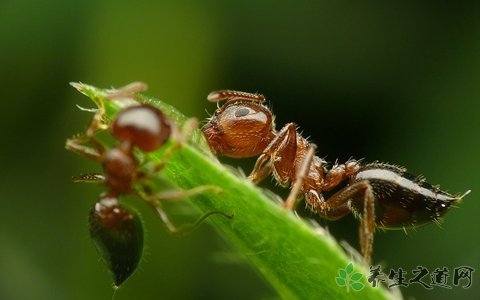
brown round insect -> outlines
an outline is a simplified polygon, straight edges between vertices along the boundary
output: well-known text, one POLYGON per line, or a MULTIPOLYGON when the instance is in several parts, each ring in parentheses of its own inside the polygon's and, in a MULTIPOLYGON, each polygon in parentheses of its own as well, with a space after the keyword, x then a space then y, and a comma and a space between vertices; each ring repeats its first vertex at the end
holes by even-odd
MULTIPOLYGON (((144 182, 162 169, 168 161, 171 154, 181 146, 189 132, 198 125, 196 119, 191 119, 186 122, 181 133, 171 120, 157 108, 148 104, 138 104, 124 109, 118 113, 109 128, 112 135, 118 142, 115 146, 107 149, 96 139, 95 132, 106 127, 101 124, 103 109, 99 110, 93 119, 85 135, 67 140, 66 148, 77 153, 102 163, 104 174, 90 173, 74 177, 74 181, 81 182, 96 182, 105 184, 108 190, 101 194, 98 200, 91 210, 89 217, 90 233, 104 261, 114 276, 114 287, 119 287, 136 269, 141 258, 143 247, 143 226, 137 213, 119 201, 120 197, 128 194, 137 195, 152 207, 159 216, 171 233, 183 233, 194 228, 206 218, 213 214, 220 214, 228 218, 232 216, 217 211, 206 213, 194 224, 189 227, 183 227, 181 231, 173 225, 160 205, 162 200, 176 200, 207 191, 218 192, 218 188, 210 186, 200 186, 190 190, 152 194, 144 182), (155 151, 162 147, 168 139, 173 139, 174 145, 165 151, 162 162, 153 167, 148 173, 140 170, 138 161, 134 153, 135 149, 143 153, 155 151), (142 191, 134 188, 135 184, 143 187, 142 191)), ((145 84, 135 83, 114 91, 106 96, 105 99, 128 98, 134 98, 135 93, 145 89, 145 84)))
POLYGON ((440 217, 453 205, 461 200, 469 191, 461 195, 452 195, 427 183, 421 178, 410 174, 403 168, 384 163, 372 163, 363 165, 358 161, 352 159, 343 164, 336 163, 328 170, 326 161, 315 155, 316 146, 308 141, 298 133, 295 123, 288 123, 280 131, 276 131, 272 112, 263 103, 265 99, 262 95, 228 90, 223 90, 210 93, 207 99, 212 102, 227 101, 224 105, 218 108, 202 129, 213 152, 217 154, 237 158, 259 156, 249 178, 253 183, 258 183, 271 173, 280 185, 292 187, 284 205, 288 209, 293 209, 303 194, 309 208, 327 220, 337 220, 352 212, 360 219, 359 233, 361 250, 366 264, 370 263, 375 228, 393 229, 414 227, 431 222, 439 222, 440 217), (331 190, 346 181, 346 186, 335 193, 329 199, 324 199, 322 193, 331 190))

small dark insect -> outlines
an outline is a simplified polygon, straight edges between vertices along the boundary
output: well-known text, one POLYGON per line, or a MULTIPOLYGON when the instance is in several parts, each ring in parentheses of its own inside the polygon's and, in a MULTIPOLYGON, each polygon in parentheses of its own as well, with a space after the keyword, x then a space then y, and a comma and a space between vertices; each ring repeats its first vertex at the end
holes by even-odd
MULTIPOLYGON (((67 140, 66 148, 77 153, 102 163, 104 174, 91 173, 74 177, 74 181, 81 182, 98 182, 107 185, 107 191, 101 195, 89 214, 89 226, 90 234, 96 245, 105 263, 114 276, 114 287, 119 287, 136 269, 141 258, 143 249, 143 228, 138 214, 120 202, 120 196, 129 194, 138 196, 151 206, 165 224, 168 230, 173 233, 182 233, 186 231, 178 229, 172 224, 160 205, 162 200, 176 200, 196 194, 206 192, 220 192, 218 188, 210 186, 202 186, 186 191, 169 192, 152 194, 144 182, 162 169, 166 164, 171 154, 181 146, 189 132, 198 125, 194 118, 187 121, 181 133, 172 121, 153 105, 141 104, 128 107, 119 112, 109 127, 102 123, 104 111, 102 106, 93 119, 85 135, 67 140), (165 151, 163 161, 146 172, 140 170, 139 162, 134 154, 134 148, 144 153, 155 151, 163 146, 169 138, 174 141, 174 145, 165 151), (106 150, 96 138, 95 133, 100 129, 109 128, 112 135, 119 142, 116 146, 106 150), (133 186, 138 185, 140 189, 133 186)), ((145 89, 145 84, 135 83, 107 94, 105 99, 134 99, 135 93, 145 89)), ((192 229, 209 216, 217 213, 229 218, 232 217, 221 212, 209 212, 203 216, 188 229, 192 229)))
POLYGON ((363 165, 358 161, 352 159, 343 164, 336 163, 328 170, 326 161, 315 155, 316 146, 309 142, 298 133, 294 123, 288 123, 279 132, 274 129, 274 117, 269 109, 262 104, 266 99, 261 95, 228 90, 223 90, 210 93, 207 99, 212 102, 228 101, 222 106, 218 108, 202 130, 213 152, 218 154, 236 158, 259 156, 249 179, 255 183, 259 182, 271 173, 281 186, 291 186, 291 191, 284 204, 287 209, 293 209, 303 193, 309 209, 329 220, 337 220, 352 212, 360 219, 359 233, 361 250, 366 264, 370 263, 375 228, 393 229, 414 227, 431 222, 439 222, 440 217, 453 205, 459 202, 469 191, 461 195, 452 195, 427 183, 421 178, 406 173, 405 169, 385 163, 372 163, 363 165), (329 199, 324 199, 322 192, 329 191, 346 182, 347 186, 334 193, 329 199))

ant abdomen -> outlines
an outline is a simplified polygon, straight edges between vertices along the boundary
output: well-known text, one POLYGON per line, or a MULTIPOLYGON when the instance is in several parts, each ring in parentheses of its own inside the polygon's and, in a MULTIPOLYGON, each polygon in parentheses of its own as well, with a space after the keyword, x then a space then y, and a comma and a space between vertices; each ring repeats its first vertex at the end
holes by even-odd
POLYGON ((140 219, 137 213, 121 205, 116 197, 102 197, 94 206, 90 212, 89 219, 89 227, 90 235, 96 246, 104 262, 113 275, 114 279, 114 285, 118 287, 135 271, 141 258, 143 249, 143 227, 140 219))
MULTIPOLYGON (((431 222, 438 222, 440 218, 447 212, 450 206, 462 198, 451 195, 428 183, 421 177, 407 173, 404 168, 382 163, 373 163, 362 167, 360 169, 351 180, 351 183, 363 181, 367 181, 372 188, 373 194, 376 201, 375 210, 375 222, 378 227, 389 229, 399 229, 418 226, 431 222)), ((352 209, 358 212, 363 212, 363 201, 351 201, 352 209)))

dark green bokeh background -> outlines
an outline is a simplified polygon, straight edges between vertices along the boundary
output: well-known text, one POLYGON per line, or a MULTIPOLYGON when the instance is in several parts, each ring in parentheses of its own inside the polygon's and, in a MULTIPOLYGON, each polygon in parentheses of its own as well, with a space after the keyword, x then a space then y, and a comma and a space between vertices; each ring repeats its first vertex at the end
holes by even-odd
MULTIPOLYGON (((376 234, 374 262, 409 271, 420 265, 430 268, 468 266, 476 268, 471 289, 454 288, 450 290, 437 287, 429 291, 415 284, 403 290, 404 295, 425 299, 470 299, 479 297, 480 245, 480 174, 480 6, 474 2, 428 2, 338 1, 333 4, 326 1, 246 1, 238 3, 217 0, 174 2, 135 1, 41 1, 1 0, 0 5, 0 85, 2 93, 1 167, 0 190, 0 299, 111 299, 110 276, 101 263, 87 232, 87 213, 102 188, 70 183, 70 175, 99 170, 99 166, 64 150, 64 139, 84 129, 91 115, 77 110, 75 104, 90 107, 91 103, 68 85, 68 81, 81 81, 102 87, 119 86, 135 80, 146 81, 150 87, 149 94, 165 100, 189 115, 203 118, 215 108, 204 100, 211 90, 226 88, 261 92, 267 95, 276 114, 278 127, 293 120, 318 146, 319 155, 343 161, 351 157, 385 161, 407 166, 412 173, 421 174, 451 192, 472 191, 459 208, 449 212, 441 229, 433 224, 406 235, 401 231, 376 234)), ((276 295, 265 282, 228 247, 207 225, 187 237, 172 237, 165 232, 157 219, 141 205, 136 205, 143 213, 147 234, 147 253, 139 271, 117 292, 116 299, 259 299, 276 295)), ((334 223, 321 222, 339 239, 345 239, 357 247, 357 223, 350 217, 334 223)))

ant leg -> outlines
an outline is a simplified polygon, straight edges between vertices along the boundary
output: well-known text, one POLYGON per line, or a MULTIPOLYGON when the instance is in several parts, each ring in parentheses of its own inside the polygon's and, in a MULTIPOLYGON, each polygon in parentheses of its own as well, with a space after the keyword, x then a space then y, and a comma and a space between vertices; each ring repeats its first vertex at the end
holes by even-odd
POLYGON ((284 203, 284 207, 289 210, 293 210, 296 206, 298 198, 299 199, 298 195, 299 195, 304 183, 306 177, 310 168, 315 153, 316 145, 311 145, 308 149, 307 153, 303 159, 301 166, 300 172, 297 173, 297 177, 289 194, 285 202, 284 203))
POLYGON ((360 223, 359 230, 359 235, 361 250, 366 264, 369 264, 372 251, 375 227, 375 198, 373 192, 372 187, 368 181, 360 181, 352 184, 339 191, 325 201, 319 197, 317 191, 309 191, 307 194, 307 202, 314 208, 317 213, 326 218, 332 220, 338 219, 344 216, 350 212, 350 207, 349 203, 354 202, 356 207, 360 207, 362 210, 359 214, 360 223))
POLYGON ((142 82, 133 82, 110 92, 104 97, 107 99, 115 99, 117 100, 122 99, 135 98, 135 94, 146 91, 148 88, 147 84, 146 84, 142 82))
POLYGON ((223 192, 223 190, 217 186, 205 185, 203 186, 199 186, 188 190, 176 191, 171 191, 163 192, 152 195, 154 200, 163 201, 175 201, 182 200, 186 198, 207 192, 217 193, 218 194, 223 192))
MULTIPOLYGON (((101 144, 94 136, 97 131, 102 130, 107 130, 108 126, 105 122, 105 108, 103 102, 96 97, 92 97, 98 107, 95 114, 90 123, 84 135, 72 138, 67 140, 66 145, 67 149, 94 160, 102 161, 102 156, 105 151, 104 147, 101 144), (84 146, 86 143, 90 143, 93 147, 84 146)), ((126 86, 113 91, 105 96, 105 99, 115 99, 130 96, 134 97, 134 94, 145 90, 148 87, 143 83, 137 81, 126 86)), ((81 92, 84 93, 80 84, 72 83, 75 88, 81 92)))
POLYGON ((256 162, 255 166, 248 178, 253 182, 257 183, 264 179, 270 173, 275 169, 274 175, 279 183, 284 186, 288 184, 291 172, 294 166, 297 148, 297 138, 296 125, 293 123, 289 123, 284 126, 259 157, 256 162))
POLYGON ((180 130, 172 121, 171 126, 172 129, 171 138, 174 144, 165 151, 161 161, 154 166, 150 175, 151 176, 157 173, 164 168, 167 163, 172 155, 180 148, 181 148, 184 143, 186 143, 188 135, 190 135, 194 129, 198 128, 198 120, 195 118, 189 118, 184 124, 180 132, 180 130))
POLYGON ((223 216, 228 219, 233 218, 233 215, 226 214, 220 211, 212 211, 204 214, 196 221, 192 224, 186 224, 180 227, 176 227, 170 220, 165 212, 161 207, 157 205, 152 206, 157 213, 169 232, 174 235, 184 235, 190 233, 200 226, 202 222, 212 215, 219 214, 223 216))
POLYGON ((104 183, 105 181, 105 175, 100 173, 89 173, 85 174, 81 174, 76 176, 72 176, 72 181, 76 183, 78 182, 87 183, 104 183))
POLYGON ((333 221, 337 220, 351 213, 351 210, 347 202, 338 205, 334 207, 330 207, 327 209, 321 207, 325 202, 323 195, 314 190, 310 190, 305 193, 306 203, 310 208, 311 210, 316 212, 320 214, 324 218, 328 220, 333 221))
POLYGON ((161 201, 177 201, 198 194, 202 194, 209 191, 218 193, 222 191, 220 188, 213 186, 200 186, 189 190, 158 193, 150 196, 148 196, 142 193, 138 193, 138 196, 148 203, 157 213, 169 232, 173 234, 187 234, 191 232, 197 228, 205 219, 212 215, 218 214, 230 219, 234 216, 220 211, 211 211, 205 214, 198 219, 195 223, 191 224, 187 224, 182 226, 178 228, 171 222, 166 213, 161 206, 161 201))
MULTIPOLYGON (((96 97, 93 98, 98 107, 95 114, 90 123, 84 135, 83 135, 67 140, 66 145, 67 149, 94 160, 101 161, 102 156, 105 151, 104 147, 94 137, 96 131, 101 130, 108 130, 108 125, 104 122, 105 114, 105 108, 103 102, 96 97), (91 148, 84 145, 85 143, 89 143, 94 147, 91 148)), ((147 89, 147 85, 141 82, 134 82, 132 83, 112 91, 103 97, 106 99, 115 99, 133 97, 136 93, 144 91, 147 89)), ((73 83, 71 84, 78 90, 83 93, 81 85, 73 83)), ((82 108, 80 107, 83 110, 87 110, 82 108)))
MULTIPOLYGON (((357 173, 360 166, 359 162, 355 160, 349 160, 344 164, 335 163, 333 167, 325 174, 323 182, 319 186, 318 190, 323 191, 328 191, 335 187, 343 181, 349 178, 353 175, 357 173)), ((329 220, 335 221, 343 217, 351 212, 351 210, 347 202, 342 204, 338 205, 335 208, 331 207, 330 210, 324 212, 323 217, 329 220)), ((325 201, 322 196, 323 195, 314 190, 310 190, 306 192, 306 201, 308 206, 314 211, 318 210, 317 206, 321 206, 325 201)))
POLYGON ((361 249, 366 264, 369 265, 371 258, 371 254, 373 250, 373 244, 374 238, 375 224, 374 197, 372 189, 370 184, 365 192, 365 196, 363 200, 363 212, 360 220, 359 233, 359 237, 361 249))
POLYGON ((328 191, 337 186, 343 181, 349 178, 353 175, 357 173, 360 167, 360 163, 355 160, 348 160, 345 164, 341 164, 335 163, 333 167, 327 172, 324 178, 324 182, 322 183, 320 187, 322 191, 328 191))
POLYGON ((103 161, 103 153, 105 152, 105 148, 93 137, 89 137, 86 135, 80 136, 75 138, 67 139, 66 146, 65 144, 66 149, 96 161, 103 161), (94 147, 90 147, 83 144, 90 142, 94 147))
POLYGON ((251 173, 248 177, 248 181, 249 180, 255 184, 259 183, 272 172, 273 168, 273 167, 270 161, 271 159, 272 158, 264 153, 262 153, 257 160, 255 164, 254 168, 251 173))
POLYGON ((173 126, 172 130, 172 134, 171 138, 178 144, 180 145, 184 144, 187 140, 188 135, 192 133, 194 129, 198 128, 199 124, 198 120, 195 118, 188 118, 190 119, 186 120, 183 126, 181 131, 179 131, 178 127, 174 126, 173 126))
POLYGON ((85 134, 69 139, 67 139, 66 146, 65 144, 66 149, 76 153, 84 156, 90 159, 98 161, 102 161, 105 149, 101 143, 96 139, 94 135, 96 131, 101 130, 107 130, 108 126, 103 122, 103 120, 105 113, 105 109, 102 102, 97 102, 99 108, 95 114, 86 131, 85 134), (89 143, 94 147, 89 147, 84 144, 89 143))

